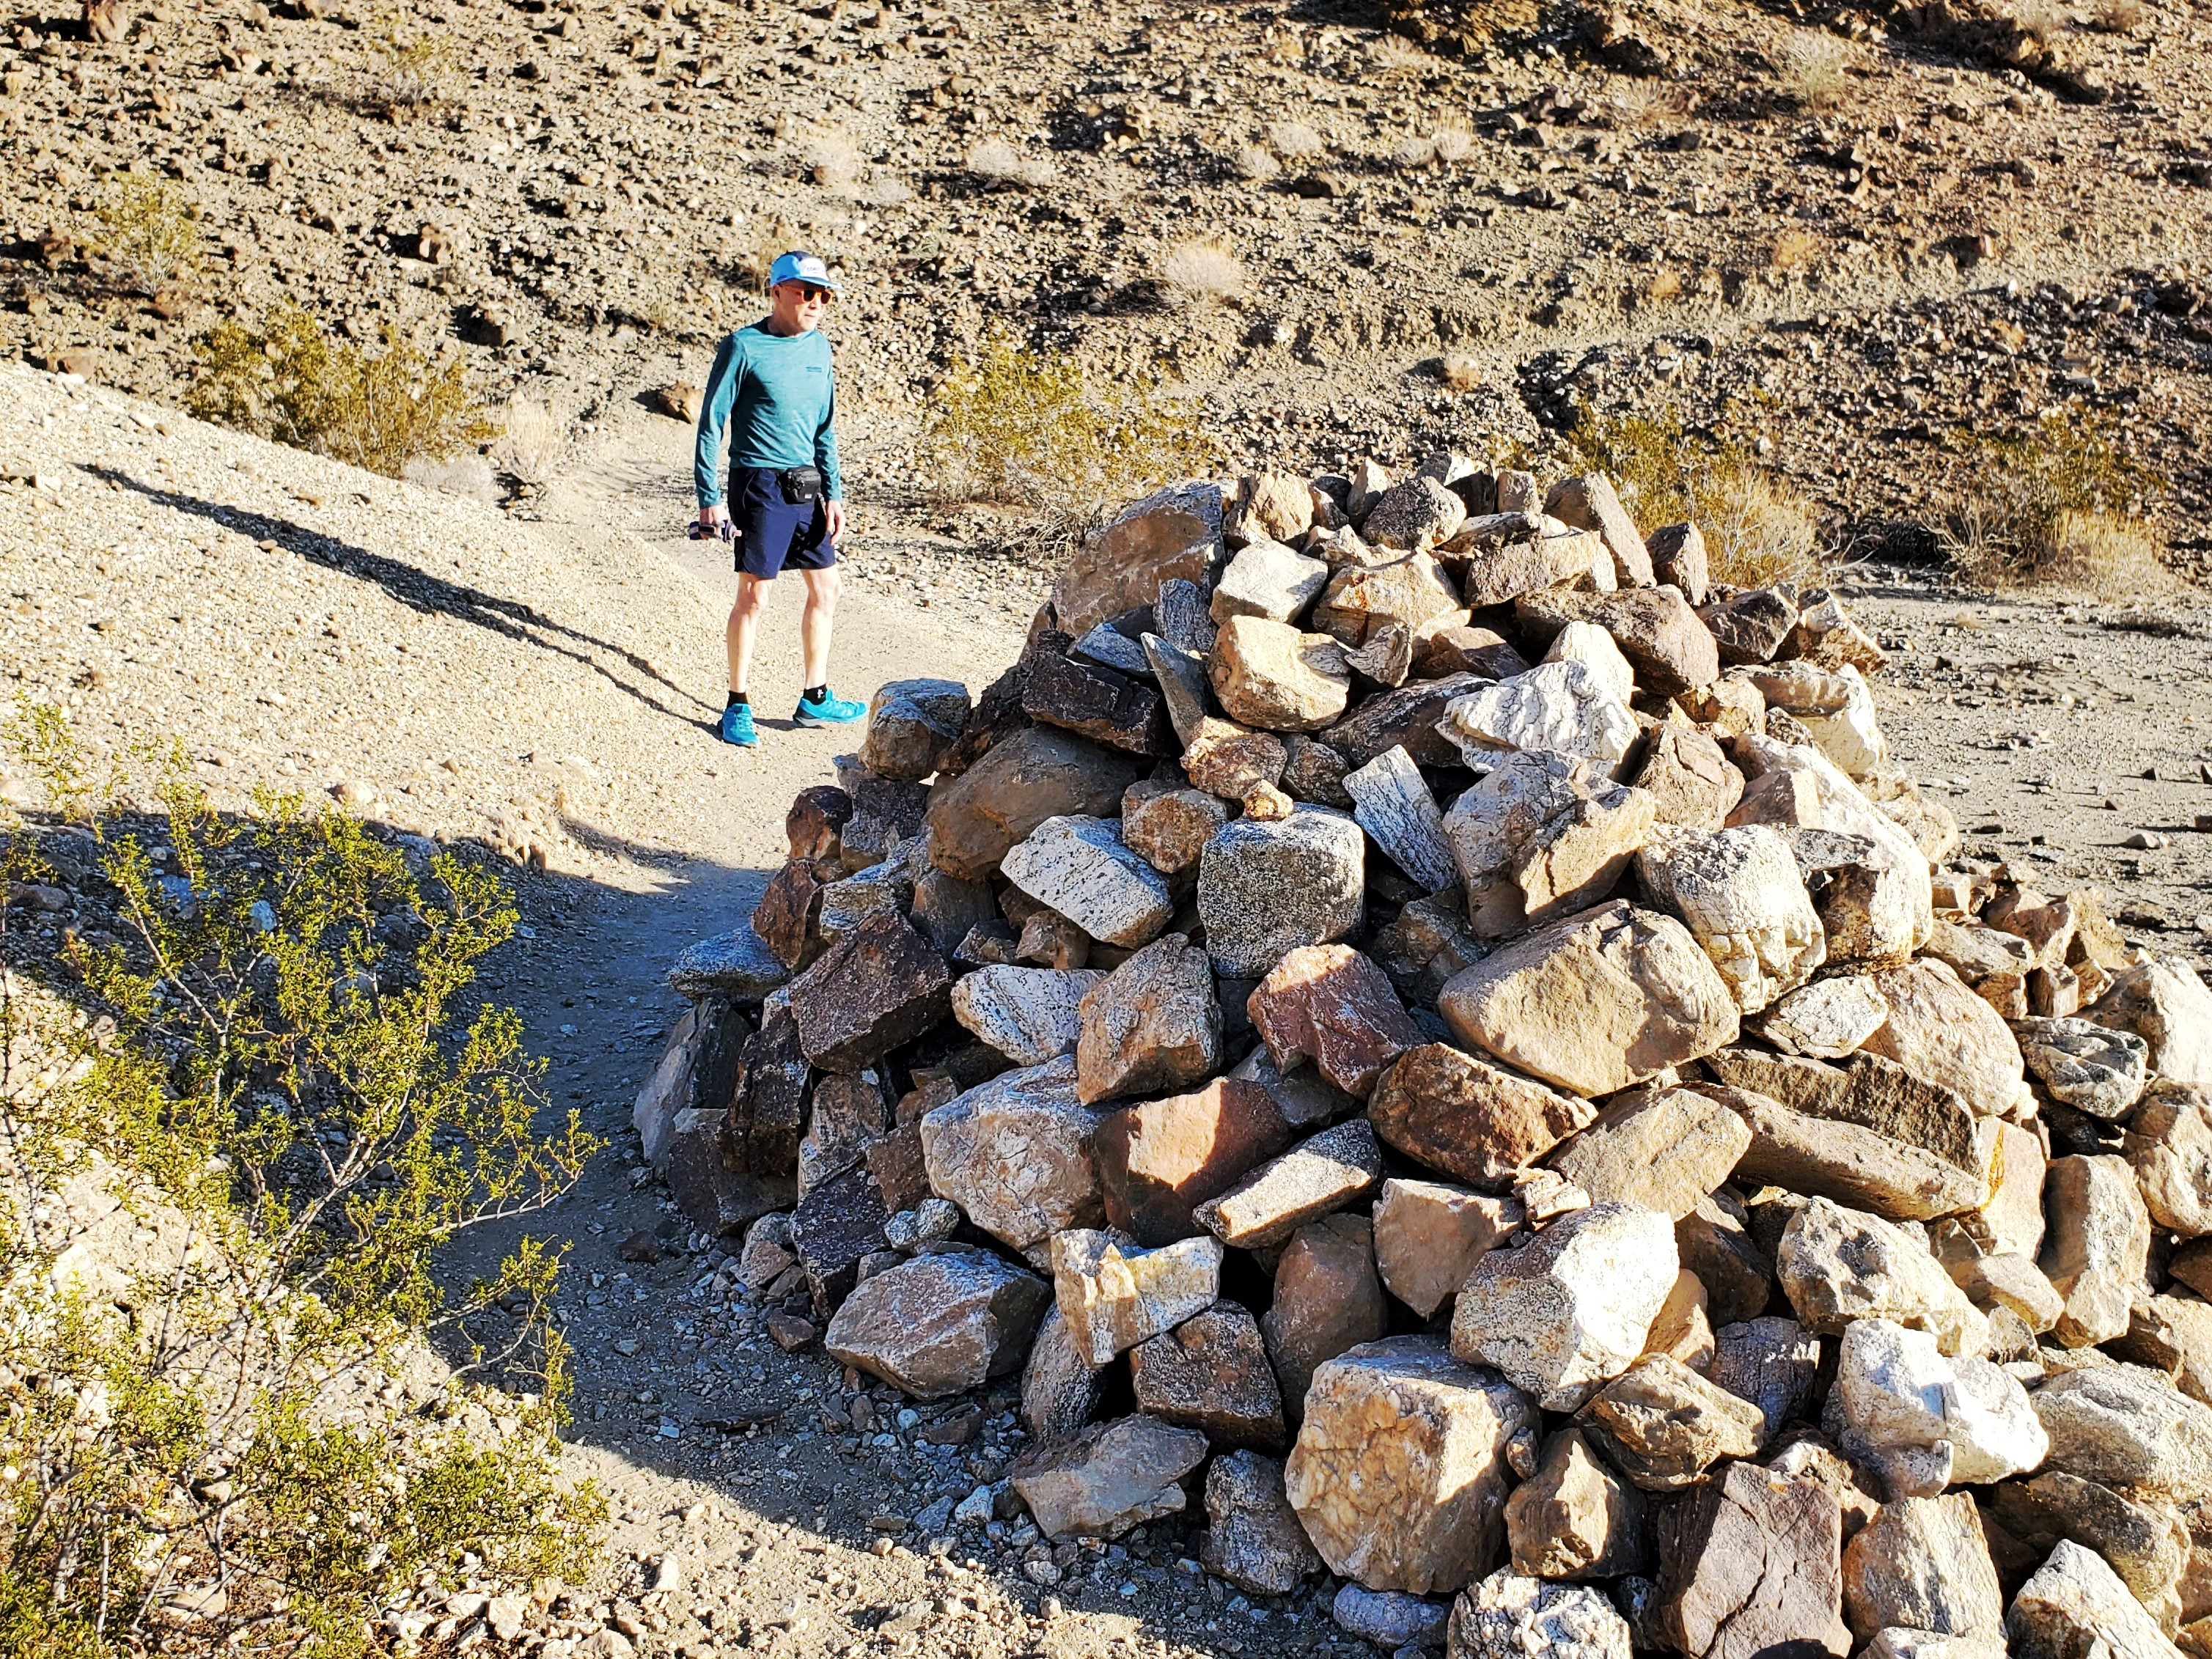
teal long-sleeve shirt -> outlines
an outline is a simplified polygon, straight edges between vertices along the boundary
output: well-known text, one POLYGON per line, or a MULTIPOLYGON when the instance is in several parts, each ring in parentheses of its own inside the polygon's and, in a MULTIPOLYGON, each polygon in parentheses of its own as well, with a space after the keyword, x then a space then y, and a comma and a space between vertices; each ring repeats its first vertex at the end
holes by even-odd
POLYGON ((702 507, 721 503, 725 491, 717 464, 726 426, 729 433, 731 468, 817 467, 823 472, 827 499, 842 500, 842 484, 834 428, 834 387, 830 342, 818 330, 783 337, 757 324, 731 332, 719 348, 704 391, 695 453, 696 497, 702 507))

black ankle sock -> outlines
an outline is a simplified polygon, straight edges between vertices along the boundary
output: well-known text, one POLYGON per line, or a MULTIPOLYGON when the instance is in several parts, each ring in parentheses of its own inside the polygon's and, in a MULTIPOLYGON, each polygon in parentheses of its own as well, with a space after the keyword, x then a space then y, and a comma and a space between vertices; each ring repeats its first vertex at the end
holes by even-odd
POLYGON ((827 684, 805 688, 803 694, 804 700, 817 703, 826 699, 829 693, 827 684))
POLYGON ((743 692, 732 691, 728 694, 728 700, 725 707, 749 706, 748 695, 743 692))

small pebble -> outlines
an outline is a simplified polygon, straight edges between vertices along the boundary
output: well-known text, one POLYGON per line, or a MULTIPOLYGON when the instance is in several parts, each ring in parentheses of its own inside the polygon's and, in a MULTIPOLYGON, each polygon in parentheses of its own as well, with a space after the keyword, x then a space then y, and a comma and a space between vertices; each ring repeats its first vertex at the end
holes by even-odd
POLYGON ((2159 850, 2166 845, 2164 838, 2156 833, 2146 830, 2137 830, 2126 838, 2123 844, 2127 848, 2136 850, 2159 850))

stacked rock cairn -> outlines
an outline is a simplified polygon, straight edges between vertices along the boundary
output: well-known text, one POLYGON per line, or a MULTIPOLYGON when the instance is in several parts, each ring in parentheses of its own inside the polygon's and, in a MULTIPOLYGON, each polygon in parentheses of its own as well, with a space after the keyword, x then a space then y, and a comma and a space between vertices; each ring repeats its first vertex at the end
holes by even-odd
POLYGON ((1176 486, 1131 506, 1081 546, 1038 614, 1018 664, 980 693, 937 679, 882 686, 860 752, 790 809, 790 854, 745 927, 692 948, 671 975, 694 1003, 637 1105, 647 1152, 699 1228, 726 1241, 771 1332, 927 1401, 1019 1376, 1025 1447, 992 1501, 1063 1546, 1204 1504, 1207 1570, 1261 1595, 1334 1573, 1339 1622, 1381 1639, 1494 1659, 1540 1653, 1927 1656, 2212 1654, 2212 995, 2187 965, 2130 948, 2092 890, 2056 895, 1960 854, 1955 820, 1891 767, 1866 681, 1885 654, 1830 592, 1714 586, 1693 525, 1640 533, 1603 476, 1553 483, 1439 455, 1395 482, 1382 471, 1176 486))

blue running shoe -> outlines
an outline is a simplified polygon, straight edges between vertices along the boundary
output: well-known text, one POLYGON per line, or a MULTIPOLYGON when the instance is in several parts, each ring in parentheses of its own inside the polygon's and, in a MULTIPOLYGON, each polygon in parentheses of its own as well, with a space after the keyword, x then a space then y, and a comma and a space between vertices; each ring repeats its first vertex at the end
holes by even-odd
POLYGON ((757 746, 758 738, 750 704, 738 703, 728 706, 723 713, 718 728, 718 736, 723 743, 744 746, 757 746))
POLYGON ((820 701, 812 701, 803 695, 797 706, 793 720, 798 726, 805 727, 823 727, 845 725, 859 720, 867 713, 866 702, 839 698, 826 686, 820 701))

